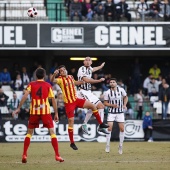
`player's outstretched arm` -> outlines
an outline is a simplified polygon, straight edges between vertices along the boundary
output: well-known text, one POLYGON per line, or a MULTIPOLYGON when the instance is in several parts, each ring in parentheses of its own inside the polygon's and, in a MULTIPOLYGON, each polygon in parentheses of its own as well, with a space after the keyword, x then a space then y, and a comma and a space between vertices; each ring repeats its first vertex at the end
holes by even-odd
POLYGON ((98 71, 99 70, 103 68, 105 64, 105 62, 103 62, 100 66, 94 67, 93 66, 93 71, 92 72, 98 71))
POLYGON ((106 79, 105 78, 101 78, 97 80, 95 79, 84 77, 82 78, 84 82, 93 84, 102 82, 106 79))
POLYGON ((86 82, 79 80, 81 81, 75 81, 75 85, 77 86, 85 83, 86 82))

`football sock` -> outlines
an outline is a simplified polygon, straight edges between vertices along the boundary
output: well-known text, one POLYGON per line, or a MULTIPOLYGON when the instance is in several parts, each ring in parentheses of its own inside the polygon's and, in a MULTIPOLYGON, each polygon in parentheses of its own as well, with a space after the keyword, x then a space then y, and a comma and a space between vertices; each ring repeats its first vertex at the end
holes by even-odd
POLYGON ((109 145, 110 145, 111 131, 107 131, 110 132, 109 134, 106 134, 106 144, 109 145))
POLYGON ((27 151, 30 144, 30 140, 32 136, 29 134, 27 134, 24 141, 23 156, 24 155, 28 156, 27 155, 27 151))
POLYGON ((88 124, 87 123, 91 117, 92 115, 92 111, 90 110, 88 110, 85 117, 84 122, 84 124, 88 124))
POLYGON ((54 149, 55 153, 56 156, 60 156, 58 150, 58 143, 57 138, 55 134, 52 134, 51 137, 51 142, 54 149))
POLYGON ((98 110, 94 110, 96 111, 93 111, 93 113, 97 120, 99 124, 102 124, 102 121, 100 116, 98 110))
POLYGON ((68 127, 68 132, 71 144, 72 143, 74 143, 73 134, 73 127, 68 127))
POLYGON ((104 109, 98 109, 98 111, 100 115, 102 121, 103 123, 104 117, 104 109))
POLYGON ((120 142, 120 146, 124 145, 123 144, 124 138, 124 132, 120 132, 119 135, 120 142))

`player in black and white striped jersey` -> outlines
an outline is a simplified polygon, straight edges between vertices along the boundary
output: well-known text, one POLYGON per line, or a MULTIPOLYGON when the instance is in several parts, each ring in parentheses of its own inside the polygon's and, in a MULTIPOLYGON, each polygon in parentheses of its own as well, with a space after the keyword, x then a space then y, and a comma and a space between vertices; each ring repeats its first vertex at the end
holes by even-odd
POLYGON ((123 153, 122 148, 123 148, 124 134, 124 124, 125 120, 124 115, 124 111, 127 110, 127 107, 126 107, 128 100, 127 94, 125 90, 121 87, 117 85, 117 81, 116 78, 111 78, 109 83, 110 85, 110 89, 105 92, 104 95, 104 105, 108 107, 108 113, 107 122, 109 126, 108 130, 109 134, 106 135, 106 148, 105 150, 108 154, 110 151, 110 142, 111 134, 113 126, 113 122, 115 121, 118 123, 120 131, 119 136, 120 144, 119 142, 118 150, 119 154, 121 154, 123 153))
MULTIPOLYGON (((103 103, 99 100, 99 98, 92 93, 91 88, 91 84, 103 82, 106 79, 102 78, 101 78, 97 80, 96 80, 92 78, 92 73, 101 69, 104 67, 105 63, 103 63, 99 66, 95 67, 91 67, 92 61, 90 57, 86 57, 84 61, 84 66, 82 66, 79 68, 77 76, 78 76, 78 80, 82 80, 86 83, 82 84, 79 88, 78 95, 79 98, 83 98, 88 100, 92 103, 95 104, 98 110, 102 121, 103 121, 104 117, 104 107, 103 103)), ((86 116, 83 124, 79 130, 83 130, 84 133, 88 134, 87 123, 92 115, 92 112, 90 111, 89 110, 86 114, 86 116)), ((98 131, 108 134, 108 132, 104 129, 98 128, 98 131)))

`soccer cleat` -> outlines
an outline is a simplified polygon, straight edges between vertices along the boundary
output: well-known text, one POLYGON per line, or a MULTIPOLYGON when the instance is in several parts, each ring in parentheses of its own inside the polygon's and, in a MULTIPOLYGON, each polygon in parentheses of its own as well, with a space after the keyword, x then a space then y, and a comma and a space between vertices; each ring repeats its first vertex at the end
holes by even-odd
POLYGON ((103 123, 99 125, 99 129, 103 128, 107 128, 110 127, 106 124, 103 123))
POLYGON ((22 157, 22 163, 27 163, 27 157, 28 156, 24 155, 22 157))
POLYGON ((88 129, 86 124, 84 124, 83 123, 82 128, 83 133, 88 134, 88 129))
POLYGON ((110 152, 110 145, 106 145, 105 152, 108 153, 110 152))
POLYGON ((56 161, 63 162, 64 162, 64 159, 62 157, 58 156, 55 157, 56 161))
POLYGON ((99 127, 98 130, 100 132, 102 132, 106 134, 110 134, 109 133, 106 129, 102 128, 99 127))
POLYGON ((76 147, 75 143, 71 143, 70 146, 73 150, 78 150, 77 145, 76 147))
POLYGON ((123 147, 119 145, 118 148, 118 153, 121 154, 123 153, 123 147))

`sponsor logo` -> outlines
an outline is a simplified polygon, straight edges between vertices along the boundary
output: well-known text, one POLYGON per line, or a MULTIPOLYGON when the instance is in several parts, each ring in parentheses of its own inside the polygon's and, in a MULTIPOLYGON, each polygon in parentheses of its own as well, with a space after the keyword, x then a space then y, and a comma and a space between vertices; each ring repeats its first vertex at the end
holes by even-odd
POLYGON ((128 138, 143 138, 144 136, 142 125, 142 121, 138 120, 127 120, 125 123, 125 137, 128 138))
POLYGON ((105 26, 97 26, 95 29, 95 43, 98 45, 108 45, 108 47, 111 45, 119 45, 117 46, 123 45, 127 46, 132 45, 138 45, 142 47, 145 45, 166 45, 166 41, 163 38, 163 26, 110 26, 109 28, 105 26))
POLYGON ((23 39, 23 27, 21 26, 0 26, 0 45, 24 45, 26 44, 26 40, 23 39))
MULTIPOLYGON (((27 133, 27 127, 26 125, 21 123, 17 124, 13 124, 12 121, 6 121, 3 126, 4 130, 4 134, 1 136, 5 136, 5 140, 9 142, 19 142, 24 141, 26 133, 27 133)), ((106 140, 106 138, 104 134, 100 133, 97 132, 97 125, 95 124, 88 124, 87 126, 89 135, 88 133, 88 135, 81 133, 83 134, 79 134, 78 131, 81 124, 74 124, 74 140, 77 141, 82 141, 80 140, 87 141, 92 141, 105 142, 106 140)), ((50 136, 47 128, 43 128, 43 124, 40 124, 38 128, 35 129, 34 134, 31 139, 31 141, 51 141, 51 137, 50 136)), ((57 136, 58 141, 70 141, 67 130, 68 128, 68 124, 55 124, 54 122, 54 129, 57 136)))
POLYGON ((64 44, 62 43, 67 44, 73 44, 84 43, 84 28, 80 27, 52 27, 51 30, 51 43, 64 44))

